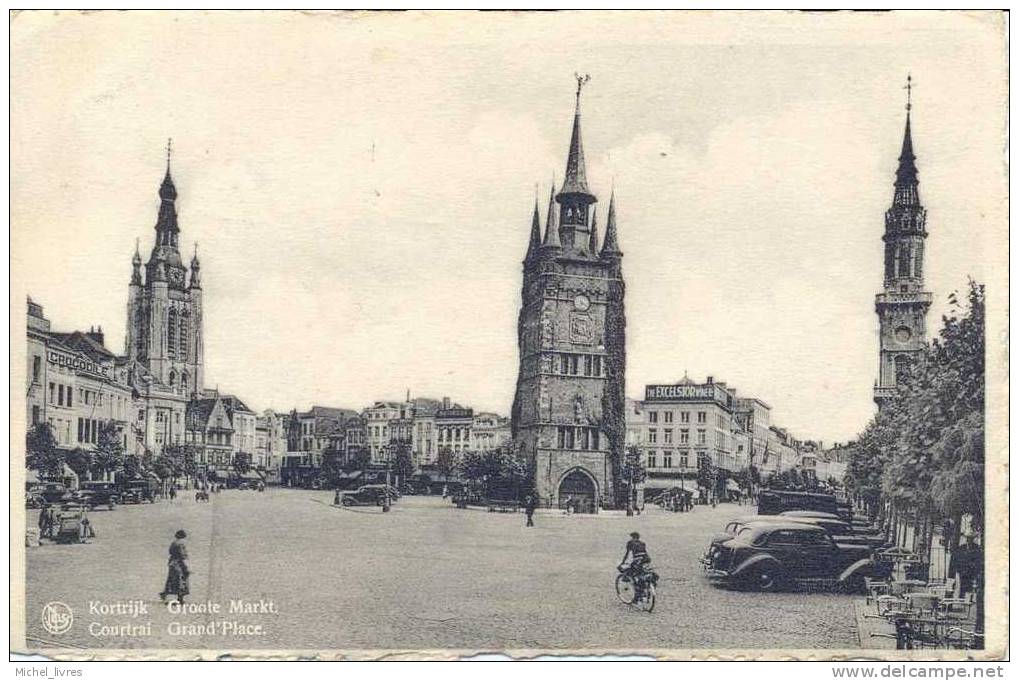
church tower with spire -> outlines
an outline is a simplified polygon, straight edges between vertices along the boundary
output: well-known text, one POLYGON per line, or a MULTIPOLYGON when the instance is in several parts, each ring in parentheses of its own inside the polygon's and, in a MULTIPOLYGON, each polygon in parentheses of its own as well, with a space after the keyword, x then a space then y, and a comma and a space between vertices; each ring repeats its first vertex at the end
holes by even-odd
POLYGON ((132 272, 129 286, 125 356, 145 367, 156 382, 185 397, 189 397, 202 390, 204 362, 202 324, 202 292, 197 247, 189 271, 182 261, 178 246, 179 230, 176 208, 177 193, 170 169, 170 147, 168 143, 166 172, 158 192, 160 201, 155 230, 155 241, 143 273, 141 254, 137 245, 132 261, 132 272))
POLYGON ((519 370, 511 421, 514 443, 525 454, 531 466, 534 491, 542 502, 563 507, 570 499, 577 510, 596 512, 599 507, 621 505, 619 482, 625 435, 625 333, 624 286, 613 196, 608 209, 604 241, 600 246, 593 205, 598 201, 588 185, 581 133, 580 96, 588 77, 578 78, 575 111, 564 179, 558 193, 553 185, 549 198, 543 236, 538 203, 536 198, 523 265, 522 303, 518 323, 519 370))
POLYGON ((879 408, 893 395, 902 376, 908 372, 917 355, 926 347, 926 316, 932 301, 932 294, 924 290, 924 248, 926 237, 926 209, 921 205, 918 189, 918 176, 911 133, 911 96, 912 82, 909 76, 906 87, 907 96, 905 129, 894 186, 892 205, 885 213, 883 289, 876 297, 876 311, 880 324, 879 371, 874 390, 874 398, 879 408))

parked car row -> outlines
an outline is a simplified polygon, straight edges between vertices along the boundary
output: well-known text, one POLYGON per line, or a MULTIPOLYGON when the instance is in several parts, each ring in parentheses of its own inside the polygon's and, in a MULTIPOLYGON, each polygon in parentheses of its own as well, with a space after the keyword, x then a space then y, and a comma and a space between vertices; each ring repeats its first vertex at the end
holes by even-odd
POLYGON ((384 504, 388 488, 389 502, 393 503, 398 500, 401 494, 395 487, 382 484, 363 485, 355 490, 336 491, 336 504, 343 506, 369 505, 380 506, 384 504))
POLYGON ((862 589, 866 578, 886 577, 887 565, 874 559, 874 552, 887 547, 879 530, 860 523, 854 524, 827 512, 797 509, 784 511, 774 515, 761 514, 734 519, 726 525, 725 532, 714 537, 701 561, 708 578, 715 582, 738 587, 768 591, 789 587, 810 585, 854 591, 862 589))
POLYGON ((82 482, 78 488, 73 490, 58 482, 26 483, 26 508, 40 508, 48 504, 75 504, 87 509, 105 508, 112 510, 121 504, 144 503, 154 503, 156 497, 157 487, 152 481, 143 479, 122 482, 90 481, 82 482))

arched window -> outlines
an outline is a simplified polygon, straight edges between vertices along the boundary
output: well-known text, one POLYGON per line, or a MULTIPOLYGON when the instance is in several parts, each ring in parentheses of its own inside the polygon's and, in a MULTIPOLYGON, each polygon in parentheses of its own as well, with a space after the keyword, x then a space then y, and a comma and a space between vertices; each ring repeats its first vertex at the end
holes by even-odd
POLYGON ((169 374, 169 377, 168 382, 170 387, 174 387, 176 382, 176 375, 175 371, 171 370, 169 374))
POLYGON ((179 318, 179 335, 178 348, 180 358, 186 361, 188 352, 189 312, 185 309, 181 314, 179 318))
POLYGON ((188 372, 182 372, 180 379, 180 386, 183 393, 187 395, 189 382, 188 372))
POLYGON ((173 307, 169 312, 167 327, 167 353, 170 358, 176 358, 176 353, 178 329, 177 312, 173 307))

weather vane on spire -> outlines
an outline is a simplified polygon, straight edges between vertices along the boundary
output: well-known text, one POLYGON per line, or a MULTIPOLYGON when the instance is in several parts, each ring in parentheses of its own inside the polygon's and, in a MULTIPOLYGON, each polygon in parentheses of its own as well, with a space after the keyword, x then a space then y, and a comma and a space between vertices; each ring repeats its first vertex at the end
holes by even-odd
POLYGON ((579 73, 575 72, 575 77, 577 81, 577 87, 576 96, 578 100, 580 96, 582 88, 591 79, 589 74, 584 74, 582 77, 579 73))
POLYGON ((167 167, 169 171, 171 157, 172 153, 172 137, 169 137, 167 143, 167 167))
POLYGON ((904 87, 907 91, 907 99, 906 110, 909 111, 911 110, 911 93, 912 87, 911 74, 907 74, 907 83, 904 87))

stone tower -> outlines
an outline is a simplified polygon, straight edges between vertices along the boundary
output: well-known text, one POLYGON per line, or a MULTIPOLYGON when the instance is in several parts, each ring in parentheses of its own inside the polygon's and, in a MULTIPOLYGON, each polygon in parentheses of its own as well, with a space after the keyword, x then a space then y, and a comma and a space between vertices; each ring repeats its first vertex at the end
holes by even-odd
POLYGON ((522 304, 518 321, 519 370, 512 414, 512 429, 515 445, 528 456, 533 469, 534 490, 543 502, 563 506, 570 497, 579 510, 596 511, 600 505, 619 504, 619 468, 624 444, 625 328, 624 293, 614 200, 610 200, 603 244, 600 248, 594 205, 598 199, 588 188, 581 132, 580 97, 582 82, 578 79, 576 106, 563 186, 550 194, 543 237, 536 199, 523 269, 522 304))
MULTIPOLYGON (((896 177, 892 204, 885 214, 883 291, 876 296, 876 310, 880 324, 880 359, 878 377, 875 383, 874 398, 879 407, 893 394, 901 376, 908 371, 916 357, 926 346, 926 315, 932 301, 931 293, 924 291, 923 269, 926 232, 926 211, 920 203, 917 172, 911 134, 911 97, 907 101, 905 130, 896 177)), ((907 79, 907 89, 911 95, 911 79, 907 79)))
POLYGON ((132 274, 129 288, 125 355, 146 367, 155 380, 189 397, 203 389, 202 291, 197 248, 191 262, 190 271, 183 265, 178 247, 179 229, 175 204, 177 194, 170 170, 170 159, 168 150, 166 173, 159 189, 160 204, 155 230, 155 241, 143 275, 141 257, 137 247, 132 262, 132 274))

